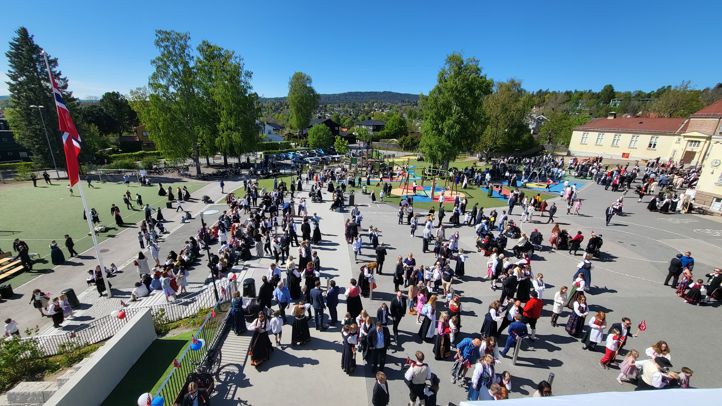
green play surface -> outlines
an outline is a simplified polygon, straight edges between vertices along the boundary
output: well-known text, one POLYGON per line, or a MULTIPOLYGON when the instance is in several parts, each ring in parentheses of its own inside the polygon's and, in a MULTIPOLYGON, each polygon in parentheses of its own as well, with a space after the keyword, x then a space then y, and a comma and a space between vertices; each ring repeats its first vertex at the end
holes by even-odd
MULTIPOLYGON (((12 252, 12 243, 15 238, 19 238, 27 242, 31 253, 37 253, 41 259, 36 261, 32 272, 25 272, 3 282, 10 282, 15 288, 43 273, 50 272, 53 266, 49 259, 49 245, 52 240, 56 240, 68 259, 68 254, 64 244, 64 235, 69 234, 75 242, 75 250, 81 254, 92 246, 92 240, 88 232, 87 222, 83 219, 83 207, 77 190, 71 195, 66 184, 53 180, 51 185, 47 185, 40 179, 37 187, 33 187, 32 182, 21 182, 0 184, 0 249, 7 252, 12 252)), ((142 187, 136 182, 126 185, 119 182, 94 182, 91 189, 83 181, 83 186, 90 207, 97 209, 102 224, 108 228, 106 232, 97 234, 100 240, 113 237, 124 229, 116 227, 114 220, 109 213, 112 202, 121 208, 121 214, 125 223, 135 224, 141 221, 144 215, 135 202, 136 192, 141 195, 144 203, 149 203, 153 208, 161 207, 165 210, 166 196, 158 196, 158 183, 148 187, 142 187), (123 202, 122 197, 126 190, 130 190, 136 210, 128 210, 123 202)), ((174 190, 179 186, 185 185, 192 194, 205 184, 201 182, 175 180, 169 183, 163 182, 164 187, 172 186, 174 190)))

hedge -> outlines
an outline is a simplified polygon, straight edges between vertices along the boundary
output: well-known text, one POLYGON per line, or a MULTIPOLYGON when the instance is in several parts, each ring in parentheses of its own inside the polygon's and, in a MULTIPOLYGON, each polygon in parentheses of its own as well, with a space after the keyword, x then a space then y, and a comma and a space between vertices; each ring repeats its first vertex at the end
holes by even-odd
POLYGON ((11 163, 0 163, 0 170, 18 170, 21 168, 25 168, 29 170, 33 169, 33 162, 13 162, 11 163))
POLYGON ((161 151, 136 151, 138 152, 125 153, 113 154, 109 155, 112 161, 127 160, 131 159, 137 161, 141 160, 148 157, 155 158, 161 158, 162 156, 161 151))

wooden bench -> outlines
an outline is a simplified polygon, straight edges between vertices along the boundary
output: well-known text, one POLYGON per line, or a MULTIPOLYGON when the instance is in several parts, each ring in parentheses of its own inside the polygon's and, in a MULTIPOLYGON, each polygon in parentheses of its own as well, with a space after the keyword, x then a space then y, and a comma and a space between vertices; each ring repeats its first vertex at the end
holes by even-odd
POLYGON ((25 270, 25 268, 22 264, 20 260, 13 261, 11 257, 8 257, 0 259, 0 280, 3 280, 12 276, 25 270))

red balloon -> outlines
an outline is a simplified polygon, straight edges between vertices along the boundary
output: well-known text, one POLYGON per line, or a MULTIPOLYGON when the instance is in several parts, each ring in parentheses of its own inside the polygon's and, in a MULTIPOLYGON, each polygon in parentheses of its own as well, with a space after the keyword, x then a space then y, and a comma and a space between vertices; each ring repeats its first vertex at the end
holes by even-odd
POLYGON ((126 318, 126 312, 124 310, 120 310, 117 315, 118 319, 122 319, 121 320, 126 318))

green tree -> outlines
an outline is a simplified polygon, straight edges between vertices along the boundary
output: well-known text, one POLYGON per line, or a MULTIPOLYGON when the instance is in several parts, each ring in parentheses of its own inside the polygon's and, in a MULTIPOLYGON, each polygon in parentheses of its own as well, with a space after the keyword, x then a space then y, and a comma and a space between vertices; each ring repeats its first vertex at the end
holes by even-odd
POLYGON ((334 144, 335 139, 330 129, 326 125, 322 124, 317 124, 312 127, 308 132, 308 146, 312 148, 323 148, 328 147, 334 144))
POLYGON ((662 92, 650 107, 650 110, 662 117, 686 117, 695 112, 704 106, 700 97, 700 92, 689 88, 689 83, 685 82, 678 86, 673 88, 668 88, 662 92))
POLYGON ((483 106, 488 123, 483 133, 479 146, 482 151, 488 154, 492 151, 512 152, 518 149, 528 148, 533 142, 530 132, 525 120, 530 111, 531 105, 531 99, 521 86, 520 82, 512 79, 506 82, 500 82, 495 85, 495 92, 484 99, 483 106))
POLYGON ((131 131, 138 123, 138 118, 136 113, 132 109, 126 97, 118 92, 105 92, 102 96, 98 104, 111 121, 113 127, 104 129, 99 127, 102 134, 120 134, 131 131))
POLYGON ((414 151, 418 148, 420 140, 420 136, 417 132, 413 134, 409 134, 403 136, 398 139, 399 145, 403 150, 408 151, 414 151))
POLYGON ((365 143, 367 147, 370 147, 371 143, 373 140, 373 136, 369 130, 365 127, 358 126, 351 128, 351 132, 355 135, 357 139, 365 143))
POLYGON ((571 139, 572 133, 574 128, 587 122, 591 117, 586 115, 572 114, 561 112, 552 112, 546 116, 547 120, 542 125, 539 131, 539 142, 541 143, 568 146, 571 139))
MULTIPOLYGON (((20 27, 10 42, 9 49, 5 54, 8 60, 8 88, 10 95, 9 108, 5 111, 15 138, 19 143, 29 149, 35 162, 48 167, 52 162, 51 155, 52 150, 59 167, 63 167, 63 157, 61 141, 57 127, 57 116, 49 79, 41 47, 35 43, 34 38, 25 27, 20 27), (49 135, 50 148, 42 123, 43 119, 49 135), (30 105, 43 106, 42 109, 31 108, 30 105)), ((79 129, 81 122, 76 100, 67 88, 68 82, 58 69, 57 59, 48 56, 48 62, 62 94, 65 103, 79 129)))
POLYGON ((173 159, 191 158, 195 162, 196 172, 200 176, 200 135, 206 126, 196 121, 202 116, 199 111, 200 99, 196 87, 194 64, 195 59, 190 44, 190 34, 157 29, 155 43, 159 53, 152 61, 154 71, 150 77, 147 90, 141 89, 133 93, 134 98, 130 103, 149 132, 151 139, 166 158, 173 159))
POLYGON ((612 100, 616 97, 616 93, 614 87, 610 84, 606 84, 601 90, 599 94, 600 103, 608 106, 612 100))
POLYGON ((335 136, 334 148, 338 154, 343 155, 347 153, 349 149, 349 145, 348 141, 343 138, 339 136, 335 136))
POLYGON ((478 143, 487 123, 482 106, 484 98, 491 93, 493 83, 482 72, 478 60, 471 58, 465 59, 459 54, 455 53, 448 56, 444 66, 437 75, 437 83, 428 96, 421 98, 424 119, 420 147, 426 158, 435 164, 445 163, 454 159, 459 153, 469 150, 478 143))
POLYGON ((398 139, 408 134, 408 126, 405 118, 397 112, 393 112, 395 113, 390 114, 388 118, 385 123, 385 126, 383 132, 383 138, 394 138, 398 139))
POLYGON ((289 82, 289 89, 287 99, 290 112, 290 123, 291 127, 297 130, 300 135, 303 130, 308 127, 313 114, 317 109, 319 101, 319 96, 312 86, 312 80, 310 76, 302 72, 294 73, 289 82))

